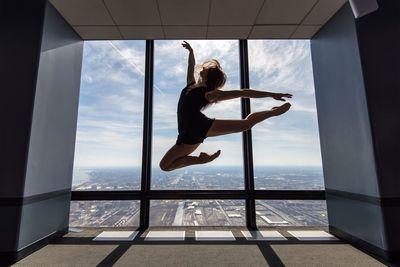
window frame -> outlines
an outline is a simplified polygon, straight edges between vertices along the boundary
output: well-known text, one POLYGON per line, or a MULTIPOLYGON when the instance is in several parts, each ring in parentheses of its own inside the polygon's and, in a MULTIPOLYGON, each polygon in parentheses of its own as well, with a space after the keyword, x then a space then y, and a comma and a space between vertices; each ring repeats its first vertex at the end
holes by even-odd
MULTIPOLYGON (((257 229, 255 203, 256 200, 326 200, 325 194, 325 190, 256 190, 254 186, 254 173, 252 143, 252 137, 251 130, 242 133, 242 146, 244 165, 244 190, 151 190, 152 126, 153 122, 153 90, 154 68, 154 40, 146 40, 145 61, 143 131, 141 182, 141 190, 107 191, 79 191, 75 190, 71 191, 71 201, 120 200, 140 200, 140 222, 139 229, 145 229, 149 227, 150 204, 150 200, 209 199, 222 199, 245 200, 246 218, 246 226, 250 229, 257 229)), ((240 80, 241 88, 250 88, 248 53, 248 45, 247 40, 238 40, 239 46, 240 80)), ((242 98, 241 103, 242 118, 245 118, 251 111, 250 100, 242 98)))

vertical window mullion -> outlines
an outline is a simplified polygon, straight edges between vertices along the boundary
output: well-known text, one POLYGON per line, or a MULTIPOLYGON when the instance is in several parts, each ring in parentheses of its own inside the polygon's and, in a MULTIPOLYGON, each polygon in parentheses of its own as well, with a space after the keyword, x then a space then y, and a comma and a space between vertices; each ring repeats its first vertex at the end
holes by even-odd
MULTIPOLYGON (((249 131, 243 132, 243 147, 244 169, 244 175, 245 189, 247 194, 246 205, 246 224, 248 228, 252 229, 256 229, 255 203, 254 192, 254 173, 253 166, 252 147, 251 130, 247 130, 249 131)), ((241 88, 245 89, 250 87, 249 76, 248 51, 247 40, 239 40, 240 74, 241 88)), ((251 112, 250 107, 250 99, 241 98, 242 119, 246 118, 251 112)))
POLYGON ((144 229, 149 226, 149 219, 150 201, 148 197, 148 192, 150 191, 151 181, 151 156, 152 134, 152 126, 153 94, 153 85, 154 63, 154 40, 146 40, 145 72, 144 99, 144 109, 143 132, 142 164, 141 181, 141 194, 140 217, 140 228, 144 229))

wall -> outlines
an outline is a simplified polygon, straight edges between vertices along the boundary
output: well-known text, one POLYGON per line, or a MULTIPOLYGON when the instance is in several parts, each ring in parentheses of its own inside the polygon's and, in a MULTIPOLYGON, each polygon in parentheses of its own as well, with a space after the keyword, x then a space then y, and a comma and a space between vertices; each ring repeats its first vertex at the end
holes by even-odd
POLYGON ((1 124, 0 141, 0 214, 8 214, 0 219, 0 235, 3 239, 0 243, 0 252, 15 251, 17 244, 17 239, 22 206, 22 197, 24 189, 25 174, 28 152, 34 97, 35 93, 43 24, 45 1, 36 1, 35 4, 27 1, 23 3, 12 0, 5 0, 0 2, 0 30, 2 37, 0 44, 0 75, 1 79, 0 102, 0 120, 1 124))
POLYGON ((400 251, 400 180, 400 166, 399 162, 400 140, 400 106, 398 102, 400 98, 400 0, 381 0, 379 11, 361 18, 356 21, 359 44, 365 84, 368 106, 371 122, 371 127, 374 144, 380 194, 386 229, 389 251, 400 251))
MULTIPOLYGON (((355 21, 349 4, 345 5, 311 40, 311 45, 322 155, 330 230, 351 242, 360 244, 374 252, 386 256, 391 252, 400 251, 399 247, 392 235, 396 232, 390 231, 390 226, 400 219, 388 218, 385 206, 386 197, 399 196, 399 166, 395 163, 397 156, 394 151, 399 151, 399 119, 400 109, 391 105, 399 95, 399 77, 398 56, 400 46, 398 40, 400 31, 398 25, 400 15, 393 6, 399 6, 398 2, 390 0, 380 1, 380 9, 376 12, 355 21), (398 16, 387 14, 390 9, 398 16), (384 188, 390 188, 389 192, 384 188)), ((394 208, 393 203, 399 203, 398 199, 390 199, 391 208, 394 208)))
POLYGON ((45 235, 68 227, 70 195, 71 188, 77 118, 83 45, 82 41, 72 29, 57 12, 52 5, 47 3, 40 58, 30 140, 24 191, 24 198, 42 194, 53 194, 48 199, 32 204, 24 206, 22 211, 21 230, 19 238, 18 249, 22 248, 45 235), (51 214, 51 218, 42 215, 47 212, 51 214))
POLYGON ((1 134, 1 150, 0 213, 9 215, 3 216, 0 222, 1 234, 8 238, 0 241, 0 256, 17 259, 45 238, 52 235, 65 232, 68 226, 70 198, 79 95, 83 42, 52 6, 45 1, 18 1, 8 0, 2 2, 2 21, 8 26, 3 29, 7 38, 1 49, 7 61, 0 61, 3 85, 7 90, 1 90, 1 121, 5 130, 1 134))

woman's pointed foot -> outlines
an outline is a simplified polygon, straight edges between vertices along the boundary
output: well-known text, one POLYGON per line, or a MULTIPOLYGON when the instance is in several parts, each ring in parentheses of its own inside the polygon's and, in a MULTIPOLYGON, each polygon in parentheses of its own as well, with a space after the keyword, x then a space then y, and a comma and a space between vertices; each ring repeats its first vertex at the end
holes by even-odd
POLYGON ((221 150, 218 150, 218 151, 210 155, 204 152, 201 152, 199 156, 199 158, 204 162, 202 163, 207 163, 212 161, 218 157, 219 157, 219 156, 221 152, 221 150))

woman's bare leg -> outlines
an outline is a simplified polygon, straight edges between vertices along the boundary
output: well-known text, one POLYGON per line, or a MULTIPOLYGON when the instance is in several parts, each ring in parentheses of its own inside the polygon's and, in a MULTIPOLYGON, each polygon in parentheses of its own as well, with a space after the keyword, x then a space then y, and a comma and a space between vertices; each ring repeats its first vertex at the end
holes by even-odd
POLYGON ((220 153, 220 150, 211 155, 201 152, 199 156, 189 156, 200 144, 187 144, 175 145, 168 151, 160 162, 160 168, 164 171, 170 171, 192 165, 208 163, 218 157, 220 153))
POLYGON ((255 125, 260 122, 264 120, 274 116, 278 116, 288 111, 291 105, 288 102, 278 107, 275 107, 270 110, 252 113, 247 116, 246 119, 238 120, 215 120, 207 133, 207 137, 223 135, 234 133, 242 132, 251 129, 255 125))

